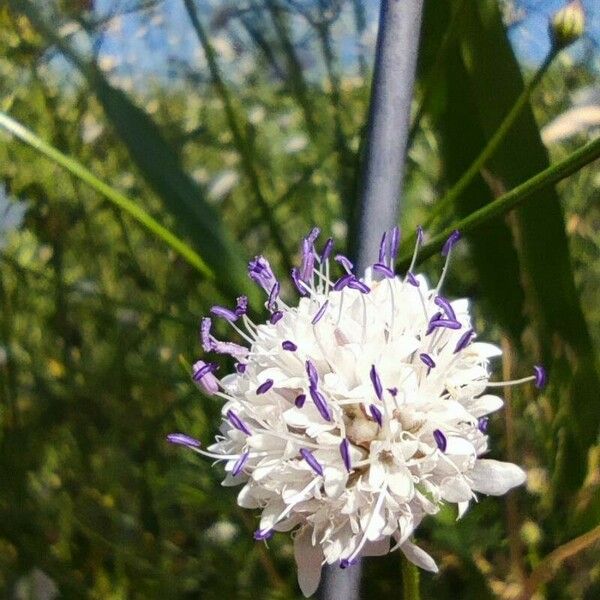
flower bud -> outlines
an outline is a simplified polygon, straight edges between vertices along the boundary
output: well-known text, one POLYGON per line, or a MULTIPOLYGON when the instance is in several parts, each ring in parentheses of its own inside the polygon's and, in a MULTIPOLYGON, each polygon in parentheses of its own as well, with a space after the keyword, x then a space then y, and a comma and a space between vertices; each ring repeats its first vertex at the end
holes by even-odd
POLYGON ((580 0, 573 0, 555 13, 551 20, 550 27, 550 33, 555 50, 559 50, 568 46, 579 39, 583 35, 585 28, 585 14, 580 0))

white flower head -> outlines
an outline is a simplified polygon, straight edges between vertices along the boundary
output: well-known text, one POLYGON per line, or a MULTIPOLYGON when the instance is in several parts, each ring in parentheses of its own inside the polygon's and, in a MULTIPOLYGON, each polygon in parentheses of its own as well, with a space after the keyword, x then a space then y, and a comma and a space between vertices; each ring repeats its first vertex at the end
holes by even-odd
MULTIPOLYGON (((194 365, 194 378, 206 392, 224 398, 223 424, 214 444, 204 450, 198 441, 183 434, 170 434, 169 441, 190 447, 198 453, 225 462, 224 486, 243 485, 238 497, 239 506, 263 511, 254 539, 266 540, 277 531, 292 531, 300 586, 306 597, 316 591, 323 563, 348 568, 362 556, 382 555, 399 547, 410 561, 427 570, 437 571, 435 560, 409 540, 425 515, 437 513, 443 504, 455 504, 461 517, 478 493, 499 495, 524 482, 526 474, 514 464, 481 458, 488 450, 487 415, 504 405, 499 397, 484 392, 497 384, 489 382, 489 359, 502 353, 496 346, 476 341, 467 300, 450 301, 439 293, 453 247, 460 236, 456 231, 442 249, 447 262, 437 287, 429 287, 424 277, 412 273, 422 237, 420 230, 411 268, 403 278, 394 273, 393 266, 400 242, 397 227, 382 239, 378 261, 360 278, 353 273, 353 265, 341 254, 333 258, 343 273, 336 278, 331 277, 333 241, 328 239, 320 255, 314 248, 319 231, 315 228, 302 242, 302 265, 291 274, 301 297, 297 306, 289 306, 280 296, 280 286, 265 257, 258 257, 249 264, 249 275, 268 293, 269 322, 258 325, 248 319, 246 298, 239 298, 235 309, 213 307, 212 314, 228 321, 248 345, 217 341, 211 334, 211 319, 203 319, 201 331, 204 350, 232 355, 237 360, 235 372, 217 380, 214 365, 200 361, 194 365)), ((540 388, 545 382, 545 371, 537 366, 535 375, 522 381, 534 380, 540 388)))

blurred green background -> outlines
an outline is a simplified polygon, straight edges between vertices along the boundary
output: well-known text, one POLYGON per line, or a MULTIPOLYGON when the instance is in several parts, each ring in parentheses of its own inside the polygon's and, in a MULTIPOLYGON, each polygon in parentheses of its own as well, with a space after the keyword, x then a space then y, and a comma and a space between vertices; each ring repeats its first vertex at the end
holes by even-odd
MULTIPOLYGON (((219 425, 220 404, 195 389, 182 363, 200 357, 197 325, 211 305, 252 289, 243 272, 248 258, 265 253, 281 274, 296 260, 298 240, 315 223, 335 237, 339 247, 352 248, 361 144, 368 104, 378 7, 377 1, 305 1, 189 2, 197 19, 193 24, 182 0, 6 0, 0 3, 0 108, 140 206, 199 253, 208 268, 202 274, 85 183, 0 130, 0 596, 7 598, 236 598, 269 599, 298 597, 289 536, 279 535, 267 546, 252 540, 257 515, 236 508, 235 491, 220 486, 221 470, 165 443, 166 433, 180 430, 209 441, 219 425)), ((491 426, 493 454, 522 464, 528 471, 527 486, 504 499, 483 499, 459 522, 446 510, 423 524, 417 538, 441 565, 439 576, 422 575, 423 598, 568 598, 600 598, 599 552, 600 480, 598 349, 600 342, 600 175, 597 162, 470 235, 453 263, 447 294, 473 298, 480 337, 502 344, 506 354, 496 366, 497 378, 526 375, 539 360, 550 368, 550 386, 539 396, 527 388, 509 392, 506 411, 494 416, 491 426), (530 590, 531 572, 548 580, 530 590)), ((401 226, 407 238, 419 222, 435 233, 561 159, 593 137, 600 127, 599 8, 595 1, 584 2, 589 24, 584 38, 553 61, 503 144, 455 203, 431 218, 433 207, 478 155, 548 52, 547 21, 560 1, 426 0, 401 226)), ((366 562, 363 598, 400 598, 399 557, 395 554, 366 562)), ((433 257, 422 268, 436 275, 441 261, 433 257)))

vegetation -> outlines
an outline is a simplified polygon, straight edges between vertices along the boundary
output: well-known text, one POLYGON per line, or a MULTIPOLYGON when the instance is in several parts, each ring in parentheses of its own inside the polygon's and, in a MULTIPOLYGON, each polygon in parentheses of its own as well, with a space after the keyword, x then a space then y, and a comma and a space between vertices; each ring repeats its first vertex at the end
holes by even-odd
MULTIPOLYGON (((252 539, 255 516, 237 507, 233 491, 220 486, 220 470, 164 443, 166 434, 177 429, 208 441, 219 426, 220 404, 193 387, 187 366, 201 354, 197 323, 214 303, 230 303, 235 293, 249 293, 256 314, 264 310, 244 271, 249 257, 267 253, 281 273, 296 261, 299 238, 315 223, 352 252, 361 145, 369 97, 371 52, 358 42, 367 38, 367 7, 361 0, 307 3, 288 0, 252 0, 244 5, 219 3, 212 11, 200 10, 201 3, 143 0, 110 3, 12 0, 0 4, 0 109, 54 149, 45 155, 0 129, 0 596, 36 597, 33 587, 56 588, 61 598, 298 598, 290 540, 278 535, 267 546, 252 539), (122 37, 154 34, 162 40, 182 30, 194 52, 176 55, 159 75, 146 76, 148 57, 115 68, 101 50, 119 22, 126 23, 122 37), (108 187, 84 178, 78 163, 108 187), (198 8, 192 24, 185 5, 198 8), (133 201, 133 210, 123 211, 123 199, 133 201)), ((507 379, 527 374, 529 364, 544 362, 551 382, 539 397, 525 390, 506 391, 507 408, 490 422, 495 455, 523 465, 528 472, 527 486, 502 501, 484 499, 459 522, 448 510, 424 523, 418 538, 442 566, 439 576, 421 575, 423 598, 592 598, 600 596, 600 476, 598 353, 600 338, 599 184, 596 140, 563 182, 545 180, 512 211, 506 207, 470 230, 456 257, 448 281, 449 295, 473 298, 479 332, 502 345, 506 355, 497 368, 507 379)), ((599 81, 589 53, 576 60, 564 51, 551 61, 491 154, 452 192, 496 132, 536 72, 516 62, 496 0, 453 0, 443 3, 426 2, 410 153, 402 205, 403 257, 409 250, 415 225, 427 222, 430 239, 503 195, 571 155, 590 141, 587 129, 544 146, 539 130, 568 108, 573 93, 599 81)), ((400 559, 394 554, 365 563, 364 598, 398 598, 401 587, 400 559)), ((431 257, 422 268, 438 273, 439 258, 431 257)))

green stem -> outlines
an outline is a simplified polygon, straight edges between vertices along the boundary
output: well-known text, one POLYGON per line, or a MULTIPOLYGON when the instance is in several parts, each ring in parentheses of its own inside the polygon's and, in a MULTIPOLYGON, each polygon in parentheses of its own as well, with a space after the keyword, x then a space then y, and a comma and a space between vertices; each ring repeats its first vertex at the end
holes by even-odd
POLYGON ((109 186, 99 179, 90 171, 78 162, 64 154, 54 147, 47 143, 6 114, 0 112, 0 127, 8 131, 20 140, 65 169, 79 179, 87 184, 133 218, 170 247, 201 274, 210 280, 214 279, 214 274, 199 255, 190 247, 158 222, 133 201, 109 186))
POLYGON ((419 582, 420 576, 418 567, 412 563, 402 554, 401 563, 402 581, 403 593, 402 600, 420 600, 420 591, 419 582))
MULTIPOLYGON (((574 173, 600 157, 600 138, 597 138, 571 154, 563 160, 549 167, 505 194, 450 226, 434 237, 419 252, 419 263, 438 251, 453 231, 458 230, 463 234, 467 234, 493 219, 505 214, 523 202, 537 192, 553 185, 574 173)), ((398 264, 401 269, 409 267, 412 251, 403 252, 398 264)))
MULTIPOLYGON (((462 195, 488 161, 492 158, 504 140, 529 100, 532 93, 548 69, 557 54, 557 50, 552 48, 542 64, 532 78, 524 87, 511 109, 481 152, 461 177, 443 197, 435 203, 424 224, 425 229, 432 224, 444 211, 448 207, 454 204, 458 198, 462 195)), ((415 241, 414 233, 404 243, 412 247, 415 241)))

